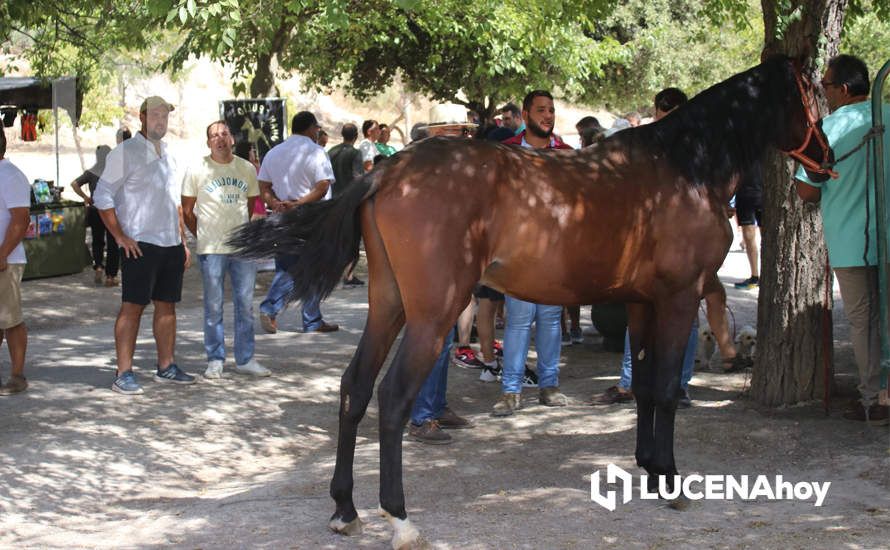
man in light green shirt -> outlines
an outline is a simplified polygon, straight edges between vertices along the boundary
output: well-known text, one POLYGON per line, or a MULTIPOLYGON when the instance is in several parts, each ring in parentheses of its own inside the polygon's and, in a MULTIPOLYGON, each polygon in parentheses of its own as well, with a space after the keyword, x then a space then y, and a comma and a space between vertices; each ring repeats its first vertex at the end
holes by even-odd
POLYGON ((225 355, 223 318, 224 277, 228 271, 231 281, 235 313, 234 353, 236 362, 235 372, 257 376, 270 376, 270 371, 254 360, 254 342, 253 293, 256 275, 256 266, 252 261, 234 257, 226 242, 235 228, 248 221, 253 203, 259 195, 256 170, 251 163, 233 155, 234 140, 225 121, 216 121, 207 127, 207 142, 211 153, 189 169, 184 177, 182 189, 182 207, 185 224, 197 238, 197 250, 203 278, 204 300, 204 341, 208 362, 204 377, 210 379, 222 378, 225 355))
MULTIPOLYGON (((844 413, 845 418, 883 425, 890 423, 890 408, 876 403, 879 390, 880 349, 879 304, 877 297, 876 219, 873 174, 867 179, 871 161, 866 154, 868 147, 863 147, 835 166, 838 178, 819 183, 812 181, 801 167, 795 175, 798 194, 805 201, 819 203, 823 221, 823 229, 830 260, 839 284, 846 315, 849 319, 855 357, 859 372, 860 402, 844 413)), ((868 70, 864 62, 853 56, 840 55, 830 60, 822 81, 831 114, 823 119, 822 128, 837 159, 858 146, 872 125, 872 109, 868 96, 870 88, 868 70)), ((884 133, 884 166, 890 165, 890 139, 884 133)), ((883 105, 884 119, 890 121, 890 106, 883 105)))
POLYGON ((395 148, 388 143, 391 136, 391 128, 385 124, 379 124, 380 132, 379 137, 375 145, 379 154, 388 157, 393 155, 397 152, 395 148))

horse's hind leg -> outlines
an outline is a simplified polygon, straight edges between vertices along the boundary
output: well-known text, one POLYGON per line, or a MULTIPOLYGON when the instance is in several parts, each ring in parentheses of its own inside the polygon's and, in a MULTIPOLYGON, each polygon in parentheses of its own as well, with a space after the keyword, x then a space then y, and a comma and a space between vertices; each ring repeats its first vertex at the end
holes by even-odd
POLYGON ((357 350, 349 366, 341 378, 338 444, 335 470, 330 487, 330 493, 336 504, 336 510, 329 523, 329 527, 336 532, 348 535, 358 534, 362 528, 352 499, 353 481, 353 467, 357 428, 365 413, 372 394, 374 382, 393 342, 404 323, 404 311, 397 285, 377 231, 363 213, 363 231, 369 266, 369 307, 367 323, 357 350))
POLYGON ((627 307, 632 363, 632 390, 635 398, 637 410, 637 439, 635 456, 638 466, 648 470, 655 452, 654 423, 655 407, 653 389, 654 375, 654 336, 655 330, 653 325, 654 313, 651 304, 638 304, 628 303, 627 307))
POLYGON ((392 544, 394 549, 409 548, 418 540, 419 533, 407 518, 405 507, 402 473, 402 433, 408 419, 414 400, 442 349, 444 337, 457 315, 455 310, 453 315, 436 320, 425 319, 422 323, 408 322, 402 342, 389 370, 377 389, 380 413, 380 500, 381 514, 388 519, 394 529, 392 544))
POLYGON ((357 429, 365 413, 371 397, 375 380, 390 348, 403 323, 404 318, 400 307, 390 307, 385 313, 378 313, 377 307, 369 311, 368 323, 354 357, 341 379, 338 442, 335 470, 330 486, 330 493, 336 504, 336 509, 328 525, 334 531, 348 536, 361 533, 361 524, 352 499, 353 483, 353 468, 357 429))
POLYGON ((655 444, 654 453, 647 469, 651 475, 667 476, 667 487, 673 487, 674 476, 677 472, 673 450, 675 417, 680 389, 681 371, 693 321, 698 310, 699 292, 688 292, 672 296, 656 306, 655 326, 658 334, 655 344, 654 382, 653 393, 655 409, 654 438, 655 444))

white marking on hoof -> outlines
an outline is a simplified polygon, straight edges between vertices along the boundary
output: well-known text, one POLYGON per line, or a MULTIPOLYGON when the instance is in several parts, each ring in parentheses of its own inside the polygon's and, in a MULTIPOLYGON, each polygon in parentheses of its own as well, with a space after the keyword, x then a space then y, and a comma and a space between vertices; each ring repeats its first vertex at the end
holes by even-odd
POLYGON ((380 507, 378 507, 378 512, 382 517, 388 521, 394 530, 394 534, 392 540, 392 548, 395 550, 407 550, 419 547, 421 544, 419 531, 414 526, 408 518, 402 520, 394 517, 389 513, 380 507))
POLYGON ((329 528, 336 533, 347 536, 355 536, 361 534, 363 529, 363 525, 359 517, 356 517, 355 519, 348 523, 339 518, 332 519, 329 523, 329 528))

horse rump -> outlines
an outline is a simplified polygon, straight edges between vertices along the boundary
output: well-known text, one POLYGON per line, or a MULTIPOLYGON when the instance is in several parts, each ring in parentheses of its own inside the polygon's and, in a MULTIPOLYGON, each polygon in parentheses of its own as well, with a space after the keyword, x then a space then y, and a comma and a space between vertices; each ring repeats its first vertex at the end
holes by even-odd
POLYGON ((278 255, 295 255, 299 257, 289 271, 294 281, 293 291, 289 297, 289 301, 300 301, 313 296, 324 299, 336 288, 346 268, 358 258, 361 229, 358 217, 358 210, 372 186, 372 179, 367 175, 351 183, 344 192, 334 199, 301 205, 293 209, 255 220, 237 228, 227 243, 235 249, 234 254, 239 257, 253 259, 267 258, 278 255))

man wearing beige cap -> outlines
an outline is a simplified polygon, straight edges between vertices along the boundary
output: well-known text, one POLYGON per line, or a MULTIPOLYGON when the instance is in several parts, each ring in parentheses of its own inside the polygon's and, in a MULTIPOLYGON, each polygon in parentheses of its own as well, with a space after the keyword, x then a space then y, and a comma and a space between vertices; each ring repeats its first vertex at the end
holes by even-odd
POLYGON ((153 330, 158 356, 155 381, 164 383, 193 384, 195 377, 185 373, 174 362, 176 323, 175 303, 181 300, 183 272, 189 263, 180 206, 180 179, 175 163, 162 139, 167 131, 169 113, 175 108, 160 97, 153 96, 144 100, 140 108, 141 129, 136 135, 120 144, 108 155, 105 168, 97 185, 94 202, 105 224, 121 248, 122 305, 115 324, 115 342, 117 358, 117 373, 111 389, 126 396, 143 392, 133 370, 133 357, 142 313, 150 301, 154 304, 153 330))

